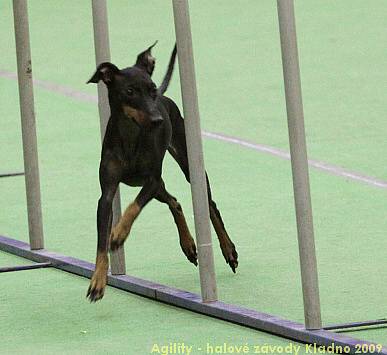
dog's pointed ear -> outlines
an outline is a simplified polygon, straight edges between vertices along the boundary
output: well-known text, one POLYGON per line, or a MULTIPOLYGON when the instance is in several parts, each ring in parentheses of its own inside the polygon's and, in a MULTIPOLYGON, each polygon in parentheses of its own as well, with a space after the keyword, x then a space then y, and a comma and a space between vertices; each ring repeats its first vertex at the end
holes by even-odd
POLYGON ((97 83, 101 80, 107 85, 113 82, 114 78, 114 77, 119 71, 119 69, 113 64, 109 62, 105 62, 100 64, 99 64, 94 75, 86 82, 89 83, 97 83))
POLYGON ((151 55, 151 51, 153 47, 157 44, 157 40, 153 45, 148 48, 137 56, 137 60, 135 66, 144 70, 151 76, 153 72, 155 65, 155 58, 151 55))

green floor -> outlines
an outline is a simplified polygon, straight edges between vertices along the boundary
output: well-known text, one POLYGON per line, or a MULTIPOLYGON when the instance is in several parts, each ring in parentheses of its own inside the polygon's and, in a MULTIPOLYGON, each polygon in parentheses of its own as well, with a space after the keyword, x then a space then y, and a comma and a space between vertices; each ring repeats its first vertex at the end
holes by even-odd
MULTIPOLYGON (((384 0, 363 1, 297 0, 296 10, 309 157, 387 181, 386 59, 387 53, 381 39, 387 36, 386 16, 387 4, 384 0)), ((0 314, 7 320, 0 323, 1 344, 0 353, 85 352, 149 354, 153 343, 184 342, 199 347, 210 339, 215 343, 250 344, 289 344, 285 340, 159 304, 109 288, 103 301, 91 306, 84 299, 88 281, 54 270, 40 270, 1 275, 0 314)), ((224 263, 219 250, 215 249, 216 267, 220 299, 298 321, 303 318, 290 166, 289 162, 235 145, 204 139, 205 157, 216 200, 240 255, 240 266, 235 276, 224 263)), ((198 87, 203 129, 287 150, 288 146, 276 8, 274 1, 195 1, 190 2, 198 87)), ((325 324, 387 317, 386 291, 387 194, 385 190, 311 169, 311 183, 323 320, 325 324)), ((96 105, 82 102, 36 87, 35 92, 46 248, 93 262, 96 242, 95 213, 98 196, 99 121, 96 105)), ((29 3, 34 78, 70 87, 95 96, 97 88, 85 84, 95 69, 90 5, 88 1, 34 1, 29 3)), ((197 270, 185 260, 180 250, 173 220, 165 206, 152 201, 139 218, 126 245, 127 273, 194 292, 199 292, 197 270)), ((135 2, 110 0, 109 12, 112 61, 122 67, 132 64, 137 53, 157 39, 159 43, 153 52, 158 60, 154 81, 161 82, 174 41, 172 10, 169 2, 158 0, 135 2)), ((17 82, 0 76, 1 106, 0 171, 23 170, 17 82)), ((28 241, 23 177, 0 179, 0 194, 3 204, 0 214, 0 234, 28 241)), ((0 71, 16 72, 11 2, 0 0, 0 71)), ((193 222, 189 188, 175 163, 168 156, 163 167, 167 188, 181 201, 192 231, 193 222)), ((387 328, 345 333, 352 336, 387 344, 387 328)), ((180 102, 177 70, 168 94, 180 102)), ((122 188, 122 204, 126 204, 134 198, 137 189, 122 188)), ((19 259, 0 253, 0 266, 19 263, 19 259)))
MULTIPOLYGON (((60 271, 47 269, 3 274, 1 278, 0 314, 7 324, 2 320, 0 354, 150 354, 157 349, 176 343, 192 347, 192 354, 201 354, 206 353, 207 348, 221 346, 225 343, 232 346, 246 346, 254 352, 255 346, 273 346, 290 347, 301 354, 305 354, 305 349, 303 345, 252 330, 158 303, 111 288, 103 303, 92 305, 85 301, 84 290, 88 284, 87 280, 60 271)), ((15 261, 1 253, 0 261, 15 261)))

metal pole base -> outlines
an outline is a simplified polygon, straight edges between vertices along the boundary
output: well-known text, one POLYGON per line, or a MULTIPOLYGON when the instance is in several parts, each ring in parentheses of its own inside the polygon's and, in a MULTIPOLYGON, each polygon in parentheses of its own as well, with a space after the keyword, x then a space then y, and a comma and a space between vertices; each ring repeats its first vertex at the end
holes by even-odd
POLYGON ((9 177, 21 176, 25 175, 24 172, 3 172, 5 173, 0 173, 0 178, 9 177))
POLYGON ((9 267, 0 267, 0 273, 12 272, 17 271, 22 271, 36 269, 44 268, 53 267, 52 263, 50 262, 45 262, 43 263, 38 263, 30 265, 13 266, 9 267))
POLYGON ((324 328, 322 329, 329 330, 336 330, 347 329, 364 327, 377 326, 387 326, 387 321, 386 317, 381 319, 364 321, 352 322, 348 323, 336 324, 322 327, 324 328))

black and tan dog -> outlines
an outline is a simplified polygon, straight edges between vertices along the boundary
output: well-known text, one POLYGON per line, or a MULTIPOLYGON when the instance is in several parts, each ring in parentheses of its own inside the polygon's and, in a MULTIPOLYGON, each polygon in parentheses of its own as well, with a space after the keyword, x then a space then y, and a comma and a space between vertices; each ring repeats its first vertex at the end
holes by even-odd
MULTIPOLYGON (((155 60, 150 53, 153 45, 138 55, 135 65, 121 70, 109 62, 100 64, 88 83, 97 83, 101 80, 107 85, 111 114, 103 142, 99 172, 99 177, 102 194, 98 202, 97 220, 98 238, 96 265, 87 294, 90 301, 95 302, 103 297, 107 279, 108 267, 108 246, 114 251, 124 243, 131 229, 132 224, 146 204, 153 198, 168 205, 177 226, 182 250, 190 262, 197 265, 197 256, 195 243, 188 229, 181 206, 174 197, 167 192, 162 177, 162 162, 167 150, 178 163, 188 182, 190 181, 183 119, 177 106, 172 100, 163 95, 167 88, 172 75, 176 54, 176 45, 171 56, 167 72, 159 90, 151 79, 155 64, 155 60), (136 198, 126 209, 117 225, 111 231, 113 198, 120 182, 133 186, 143 186, 136 198)), ((220 214, 212 198, 209 183, 207 178, 208 192, 211 220, 217 234, 222 252, 226 261, 234 272, 238 264, 238 255, 234 245, 226 231, 220 214)))

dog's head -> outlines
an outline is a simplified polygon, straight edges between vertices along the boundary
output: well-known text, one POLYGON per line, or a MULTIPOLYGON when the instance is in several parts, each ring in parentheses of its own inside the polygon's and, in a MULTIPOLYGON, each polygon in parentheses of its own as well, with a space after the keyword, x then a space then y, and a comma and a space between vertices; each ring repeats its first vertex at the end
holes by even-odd
POLYGON ((97 70, 87 83, 97 83, 101 80, 105 83, 108 89, 110 105, 114 105, 111 109, 119 110, 128 117, 133 118, 138 125, 157 124, 162 123, 163 118, 158 108, 157 102, 160 94, 155 84, 151 78, 155 65, 155 59, 150 52, 157 42, 155 43, 137 56, 137 60, 134 66, 119 70, 114 64, 107 62, 98 65, 97 70))

